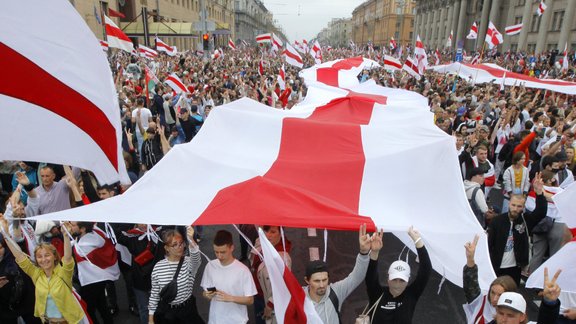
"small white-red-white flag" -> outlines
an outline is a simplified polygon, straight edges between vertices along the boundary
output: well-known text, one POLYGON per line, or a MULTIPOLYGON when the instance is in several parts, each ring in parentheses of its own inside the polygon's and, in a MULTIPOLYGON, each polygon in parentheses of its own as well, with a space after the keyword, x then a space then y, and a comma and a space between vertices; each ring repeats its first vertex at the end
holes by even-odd
POLYGON ((397 44, 393 37, 391 37, 389 44, 390 49, 393 50, 397 48, 397 44))
POLYGON ((152 59, 156 58, 158 56, 158 52, 154 50, 143 45, 139 45, 138 50, 139 56, 147 58, 152 59))
POLYGON ((228 45, 232 50, 236 50, 236 48, 235 44, 231 38, 229 38, 228 45))
POLYGON ((264 61, 261 59, 259 62, 258 72, 260 76, 263 76, 265 72, 264 69, 264 61))
POLYGON ((563 58, 562 67, 561 71, 565 71, 568 70, 569 66, 567 51, 567 42, 565 45, 565 49, 563 54, 563 58))
POLYGON ((264 264, 268 272, 274 298, 274 310, 278 323, 291 324, 321 324, 323 323, 316 311, 311 299, 306 298, 306 294, 294 275, 285 264, 282 257, 267 238, 261 227, 258 231, 261 244, 264 264))
POLYGON ((175 73, 173 73, 169 76, 168 76, 164 82, 166 84, 171 88, 177 93, 187 92, 187 88, 186 87, 180 79, 175 73))
POLYGON ((164 52, 168 55, 170 56, 174 56, 178 53, 177 52, 176 46, 169 46, 169 45, 165 43, 157 37, 155 39, 156 46, 156 50, 160 52, 164 52))
POLYGON ((538 7, 537 6, 536 14, 539 16, 541 16, 544 12, 546 10, 547 6, 544 2, 545 1, 540 1, 540 3, 538 7))
POLYGON ((304 53, 308 52, 309 50, 308 42, 304 39, 303 40, 301 46, 302 49, 304 53))
POLYGON ((405 70, 409 74, 418 80, 420 80, 421 77, 418 66, 416 62, 416 61, 409 57, 407 57, 405 62, 403 66, 402 65, 402 70, 405 70))
POLYGON ((103 16, 105 17, 105 28, 107 37, 107 41, 110 47, 117 48, 125 51, 131 53, 133 52, 134 48, 133 44, 129 37, 107 16, 103 16))
POLYGON ((453 30, 451 30, 451 31, 446 44, 446 47, 450 47, 452 46, 453 34, 453 30))
POLYGON ((488 30, 487 30, 485 39, 486 43, 488 43, 490 49, 491 49, 500 44, 503 42, 503 37, 501 33, 497 30, 494 24, 490 21, 489 24, 488 30))
POLYGON ((417 37, 416 44, 414 52, 417 65, 419 72, 419 74, 423 74, 428 65, 427 55, 423 44, 419 36, 419 34, 417 37))
POLYGON ((322 63, 321 48, 321 47, 318 41, 316 40, 310 49, 310 53, 311 55, 314 59, 316 64, 320 64, 322 63))
POLYGON ((273 51, 278 52, 283 46, 283 42, 276 34, 272 34, 272 47, 273 51))
POLYGON ((266 34, 261 34, 257 36, 256 37, 256 42, 259 43, 270 43, 272 38, 271 33, 264 33, 266 34))
POLYGON ((288 43, 286 43, 286 48, 283 53, 283 55, 287 63, 294 66, 301 68, 303 67, 303 62, 302 58, 298 52, 288 43))
POLYGON ((402 69, 402 65, 400 61, 397 59, 393 57, 388 55, 384 55, 384 69, 393 71, 396 70, 400 70, 402 69))
POLYGON ((441 62, 441 55, 438 49, 439 48, 436 48, 435 55, 436 60, 435 61, 435 65, 439 65, 441 62))
POLYGON ((479 63, 479 60, 480 54, 478 53, 477 52, 471 61, 470 64, 474 65, 479 63))
POLYGON ((242 44, 244 47, 248 47, 249 45, 245 40, 241 40, 242 44))
POLYGON ((523 25, 523 23, 521 23, 519 24, 505 27, 505 33, 508 35, 515 35, 520 33, 522 29, 523 25))
POLYGON ((284 63, 281 68, 277 77, 277 81, 279 85, 281 90, 284 90, 285 88, 285 72, 284 63))
POLYGON ((477 22, 474 22, 470 29, 469 33, 466 38, 469 39, 476 39, 478 35, 478 27, 476 23, 477 22))
POLYGON ((102 50, 106 52, 108 51, 109 46, 107 42, 102 40, 99 40, 102 50))

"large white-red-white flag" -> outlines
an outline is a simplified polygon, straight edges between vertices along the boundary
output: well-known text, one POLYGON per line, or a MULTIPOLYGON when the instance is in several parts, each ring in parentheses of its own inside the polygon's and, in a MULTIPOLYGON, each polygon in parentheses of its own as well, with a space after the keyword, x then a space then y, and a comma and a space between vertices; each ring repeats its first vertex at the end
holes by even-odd
POLYGON ((396 70, 400 70, 402 69, 402 65, 400 61, 400 60, 388 55, 384 55, 384 68, 387 70, 392 70, 392 71, 396 70))
POLYGON ((359 85, 359 80, 355 77, 365 69, 370 69, 380 67, 379 63, 373 60, 358 56, 356 57, 345 59, 341 59, 314 65, 314 66, 300 72, 300 77, 304 78, 306 85, 315 85, 320 84, 324 86, 328 85, 328 86, 344 88, 350 88, 359 85))
POLYGON ((285 264, 282 257, 267 238, 262 229, 259 227, 258 232, 261 244, 264 264, 268 273, 274 298, 274 312, 278 323, 282 324, 324 324, 317 313, 311 300, 307 298, 305 292, 294 275, 285 264))
POLYGON ((138 48, 138 50, 139 56, 147 58, 152 59, 156 58, 158 56, 158 52, 150 48, 143 45, 139 45, 138 48))
POLYGON ((489 24, 486 34, 485 39, 485 41, 488 45, 490 49, 491 49, 498 45, 503 43, 503 38, 502 34, 498 31, 494 24, 490 21, 489 24))
POLYGON ((160 38, 156 37, 155 40, 156 46, 156 50, 160 52, 163 52, 170 56, 174 56, 177 54, 177 50, 176 46, 171 46, 161 40, 160 38))
POLYGON ((121 144, 122 132, 116 92, 107 59, 102 53, 102 47, 83 19, 68 1, 49 2, 37 0, 33 1, 6 1, 0 11, 0 67, 6 77, 0 78, 0 120, 6 121, 0 129, 0 160, 21 160, 45 162, 77 166, 94 172, 99 182, 111 184, 120 180, 124 183, 130 183, 124 163, 121 144), (26 120, 26 127, 22 127, 16 120, 26 120), (22 13, 26 13, 27 19, 17 19, 22 13))
POLYGON ((540 1, 538 8, 537 6, 536 14, 539 16, 543 15, 544 11, 546 10, 547 6, 544 2, 545 1, 540 1))
POLYGON ((117 48, 125 51, 131 53, 134 49, 133 43, 127 35, 107 16, 103 16, 105 17, 105 28, 107 37, 107 41, 110 47, 117 48))
POLYGON ((167 77, 164 82, 166 84, 172 88, 176 93, 187 92, 187 88, 186 87, 179 77, 174 73, 173 73, 167 77))
POLYGON ((505 33, 510 36, 518 34, 521 32, 523 26, 523 22, 519 24, 513 25, 505 27, 505 33))
POLYGON ((303 67, 303 62, 302 58, 298 52, 288 43, 286 43, 286 48, 283 53, 286 63, 301 68, 303 67))
POLYGON ((266 34, 261 34, 256 36, 256 42, 259 43, 270 43, 272 39, 271 33, 264 33, 266 34))
POLYGON ((476 39, 478 34, 478 27, 476 22, 474 22, 470 29, 469 33, 466 38, 469 39, 476 39))

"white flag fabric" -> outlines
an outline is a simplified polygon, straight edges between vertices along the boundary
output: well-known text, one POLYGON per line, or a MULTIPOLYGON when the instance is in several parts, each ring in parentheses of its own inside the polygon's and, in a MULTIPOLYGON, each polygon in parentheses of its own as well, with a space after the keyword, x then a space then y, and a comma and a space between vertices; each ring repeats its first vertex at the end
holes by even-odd
POLYGON ((566 223, 569 228, 576 228, 576 204, 574 203, 576 200, 576 182, 570 185, 563 191, 553 196, 553 199, 559 214, 562 218, 562 222, 566 223))
POLYGON ((514 25, 505 27, 505 33, 508 35, 515 35, 520 33, 522 29, 523 25, 523 23, 522 23, 514 25))
POLYGON ((122 132, 116 92, 107 59, 102 53, 102 48, 98 40, 72 5, 66 1, 51 1, 32 0, 28 1, 6 1, 0 11, 0 66, 6 77, 0 78, 0 120, 6 121, 0 129, 0 160, 39 161, 77 166, 94 172, 99 182, 111 184, 120 180, 124 183, 130 183, 124 163, 121 144, 122 132), (17 122, 8 121, 26 120, 26 128, 17 122), (26 13, 26 19, 17 19, 22 13, 26 13), (30 87, 31 77, 34 81, 34 88, 30 87))
POLYGON ((397 59, 393 57, 388 55, 384 55, 384 68, 388 70, 394 71, 395 70, 400 70, 402 69, 402 65, 400 61, 397 59))
POLYGON ((562 80, 552 79, 540 79, 509 71, 497 65, 488 63, 484 64, 478 64, 474 65, 455 62, 450 64, 430 67, 436 72, 457 74, 461 77, 479 83, 485 83, 493 81, 498 84, 504 82, 505 86, 523 85, 527 88, 533 88, 549 90, 562 93, 576 95, 576 83, 562 80))
POLYGON ((170 56, 174 56, 177 54, 177 50, 176 46, 170 46, 157 37, 155 38, 156 46, 156 50, 162 52, 163 52, 170 56))
POLYGON ((172 73, 169 77, 168 76, 164 82, 164 83, 171 87, 176 93, 186 92, 188 91, 186 87, 180 79, 175 73, 172 73))
MULTIPOLYGON (((317 66, 302 71, 308 86, 306 99, 291 110, 272 109, 247 97, 216 108, 191 143, 176 146, 153 168, 123 194, 98 203, 37 217, 41 219, 108 221, 134 223, 196 224, 200 225, 240 223, 355 230, 364 222, 372 232, 378 226, 392 232, 408 245, 414 247, 406 233, 410 225, 418 226, 429 250, 433 268, 455 284, 462 286, 462 266, 466 260, 461 247, 476 234, 482 235, 476 254, 478 264, 490 265, 486 236, 471 210, 465 195, 453 139, 435 126, 425 97, 406 90, 380 87, 372 79, 355 86, 350 82, 341 82, 351 87, 339 88, 329 83, 362 65, 355 58, 320 64, 332 76, 327 84, 317 77, 317 66), (206 172, 193 174, 183 173, 176 183, 171 175, 183 165, 206 172), (420 156, 430 156, 429 162, 422 166, 420 156), (406 180, 406 174, 411 174, 410 179, 418 179, 418 185, 406 180), (435 187, 435 196, 430 195, 430 185, 435 187), (147 207, 134 212, 134 205, 147 207), (192 181, 203 186, 189 186, 192 181)), ((486 290, 495 277, 491 266, 479 268, 479 285, 486 290)))
POLYGON ((233 49, 231 50, 236 50, 236 46, 232 39, 230 37, 228 43, 229 48, 233 49))
POLYGON ((321 64, 321 47, 318 41, 316 40, 310 49, 310 54, 314 59, 316 64, 321 64))
POLYGON ((305 292, 292 272, 288 269, 279 253, 270 242, 261 228, 259 228, 258 232, 264 259, 263 261, 268 272, 272 289, 274 301, 274 311, 278 324, 323 324, 311 300, 307 298, 305 292))
POLYGON ((281 39, 275 34, 273 32, 272 37, 272 47, 274 51, 278 51, 283 48, 283 43, 281 39))
POLYGON ((303 61, 299 53, 288 43, 286 43, 286 48, 283 53, 286 63, 301 68, 303 67, 303 61))
POLYGON ((125 51, 131 53, 134 49, 133 43, 127 35, 107 16, 103 16, 105 17, 105 27, 107 38, 108 44, 109 42, 109 47, 117 48, 125 51))
POLYGON ((106 52, 108 51, 109 46, 107 42, 102 40, 99 41, 103 51, 106 52))
POLYGON ((416 62, 418 69, 420 75, 422 75, 427 67, 428 67, 428 63, 427 56, 424 46, 418 34, 414 51, 415 64, 416 62))
POLYGON ((469 39, 477 39, 478 33, 478 27, 476 23, 477 22, 474 22, 470 29, 469 33, 466 38, 469 39))
POLYGON ((562 70, 563 71, 567 71, 569 67, 568 55, 567 48, 567 43, 566 41, 565 48, 563 55, 562 70))
POLYGON ((343 88, 347 88, 355 86, 359 84, 359 80, 355 77, 364 69, 368 69, 380 67, 378 62, 358 56, 353 58, 336 60, 315 65, 300 72, 300 75, 304 80, 307 85, 320 84, 343 88))
POLYGON ((576 278, 576 239, 574 239, 565 245, 557 252, 552 256, 530 275, 526 283, 526 288, 543 288, 544 274, 544 269, 548 267, 548 271, 550 279, 558 269, 562 269, 562 272, 558 278, 557 283, 563 292, 576 293, 576 281, 573 279, 576 278))
POLYGON ((451 30, 446 45, 446 47, 450 47, 452 46, 453 34, 453 30, 451 30))
POLYGON ((281 68, 277 77, 277 81, 279 85, 281 90, 283 90, 286 88, 285 83, 285 72, 284 63, 281 68))

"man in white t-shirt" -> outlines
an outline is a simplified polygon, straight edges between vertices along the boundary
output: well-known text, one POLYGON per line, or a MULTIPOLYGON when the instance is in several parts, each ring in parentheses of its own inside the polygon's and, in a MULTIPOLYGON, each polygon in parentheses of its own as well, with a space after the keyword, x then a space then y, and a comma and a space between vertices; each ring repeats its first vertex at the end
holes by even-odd
POLYGON ((204 290, 203 296, 210 300, 209 324, 248 323, 248 318, 247 305, 251 305, 254 301, 254 297, 257 293, 256 287, 249 269, 245 265, 234 258, 233 253, 234 248, 232 235, 229 231, 221 230, 216 233, 213 243, 214 251, 217 259, 209 262, 204 271, 201 285, 204 290))
POLYGON ((140 122, 143 130, 148 129, 150 121, 152 123, 152 114, 149 109, 144 107, 144 98, 137 98, 136 102, 136 106, 132 112, 131 118, 133 126, 135 130, 136 137, 138 144, 137 148, 140 152, 144 138, 141 129, 137 123, 140 122))

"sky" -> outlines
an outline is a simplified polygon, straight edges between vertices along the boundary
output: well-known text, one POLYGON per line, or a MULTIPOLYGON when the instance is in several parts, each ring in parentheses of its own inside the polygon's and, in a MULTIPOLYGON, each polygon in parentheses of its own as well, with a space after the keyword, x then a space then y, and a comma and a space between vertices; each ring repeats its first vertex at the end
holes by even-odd
POLYGON ((353 10, 365 0, 309 0, 305 1, 301 0, 262 0, 268 10, 272 12, 277 24, 282 27, 286 35, 290 41, 306 39, 308 40, 314 38, 328 23, 333 18, 351 18, 353 10))

